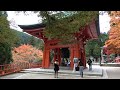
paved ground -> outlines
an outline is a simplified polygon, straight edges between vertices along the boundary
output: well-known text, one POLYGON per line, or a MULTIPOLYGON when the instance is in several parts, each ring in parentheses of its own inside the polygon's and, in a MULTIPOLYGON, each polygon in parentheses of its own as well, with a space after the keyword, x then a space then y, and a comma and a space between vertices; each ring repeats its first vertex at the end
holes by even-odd
POLYGON ((106 66, 102 67, 106 72, 107 74, 108 79, 120 79, 120 67, 107 67, 109 66, 105 67, 106 66))
MULTIPOLYGON (((103 74, 103 72, 102 67, 101 69, 99 65, 93 65, 93 67, 92 71, 89 71, 88 68, 84 69, 84 75, 91 76, 102 76, 103 74)), ((54 73, 54 69, 48 69, 36 68, 33 68, 29 69, 25 69, 22 71, 20 72, 33 72, 46 73, 54 73)), ((74 72, 71 70, 60 69, 59 72, 59 74, 64 74, 75 75, 79 75, 79 71, 74 72)))
POLYGON ((106 66, 108 67, 102 66, 101 68, 98 64, 97 66, 93 66, 93 71, 91 72, 89 72, 87 68, 86 71, 84 69, 84 76, 85 77, 81 78, 79 74, 72 74, 72 72, 70 71, 66 73, 65 74, 64 70, 61 70, 62 73, 59 73, 59 78, 54 78, 54 72, 46 72, 42 73, 38 70, 41 70, 39 69, 34 70, 36 69, 30 69, 32 70, 31 72, 28 70, 25 72, 16 73, 4 76, 1 76, 0 79, 116 79, 120 79, 120 67, 110 67, 106 66), (100 72, 102 69, 103 76, 97 75, 93 75, 91 74, 97 72, 98 69, 99 74, 100 74, 99 70, 100 72))
POLYGON ((63 74, 59 74, 59 77, 58 78, 54 78, 54 74, 52 73, 40 74, 42 73, 37 72, 33 72, 31 73, 18 73, 5 76, 0 77, 0 79, 100 79, 103 77, 97 76, 86 76, 85 74, 83 78, 80 77, 80 75, 75 75, 63 74))
POLYGON ((80 71, 74 72, 71 71, 73 70, 64 70, 60 69, 59 72, 59 78, 54 78, 54 70, 52 69, 45 69, 39 68, 25 69, 26 70, 19 72, 21 73, 16 73, 0 77, 0 79, 93 79, 91 78, 95 79, 106 78, 104 77, 103 76, 103 71, 100 67, 99 65, 95 65, 94 64, 93 69, 92 71, 89 71, 87 67, 87 69, 84 69, 84 77, 82 78, 80 77, 79 72, 80 71))

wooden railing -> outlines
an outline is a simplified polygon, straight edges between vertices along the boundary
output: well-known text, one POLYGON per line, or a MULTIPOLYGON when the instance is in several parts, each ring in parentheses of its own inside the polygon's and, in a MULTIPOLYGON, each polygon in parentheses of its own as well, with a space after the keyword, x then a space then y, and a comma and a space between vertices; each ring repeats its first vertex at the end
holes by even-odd
POLYGON ((20 62, 18 63, 14 63, 10 64, 0 65, 0 76, 13 73, 21 71, 23 69, 36 68, 38 68, 42 66, 41 64, 31 63, 20 62))

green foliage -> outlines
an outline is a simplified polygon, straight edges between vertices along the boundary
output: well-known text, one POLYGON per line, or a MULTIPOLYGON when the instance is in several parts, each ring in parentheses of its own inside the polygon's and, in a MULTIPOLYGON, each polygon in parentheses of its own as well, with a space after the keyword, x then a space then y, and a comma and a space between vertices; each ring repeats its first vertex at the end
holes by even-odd
POLYGON ((104 46, 106 40, 108 40, 108 34, 106 33, 101 33, 99 37, 100 43, 99 43, 101 47, 104 46))
POLYGON ((12 29, 10 29, 9 24, 9 22, 7 20, 7 13, 4 11, 0 11, 0 65, 3 64, 8 64, 12 62, 13 61, 12 59, 11 46, 12 48, 17 40, 16 35, 12 29))
POLYGON ((90 40, 92 41, 88 41, 85 47, 86 49, 86 55, 87 57, 92 56, 95 58, 96 58, 100 57, 101 53, 101 49, 99 44, 97 43, 100 41, 96 40, 90 40))
POLYGON ((85 47, 86 49, 86 53, 87 55, 85 56, 93 56, 93 51, 97 42, 97 40, 92 40, 87 42, 85 47))
POLYGON ((30 36, 29 40, 29 44, 41 50, 43 50, 44 46, 43 45, 42 39, 41 41, 40 39, 33 36, 30 36))
POLYGON ((33 46, 35 46, 36 42, 36 38, 34 36, 30 36, 29 40, 29 44, 33 46))
POLYGON ((42 40, 36 38, 35 48, 36 47, 38 49, 42 50, 43 52, 44 48, 44 44, 42 40))
POLYGON ((14 32, 17 36, 17 40, 16 38, 17 42, 15 44, 16 48, 17 47, 23 44, 28 44, 32 45, 38 49, 43 50, 44 46, 43 45, 43 41, 35 37, 29 35, 25 33, 15 30, 14 31, 14 32))
POLYGON ((17 30, 11 29, 11 37, 9 41, 11 42, 11 46, 14 47, 18 46, 18 44, 20 40, 20 39, 17 34, 16 31, 17 30))
POLYGON ((7 43, 0 43, 0 65, 7 64, 11 63, 13 61, 12 56, 11 49, 11 45, 7 43))
POLYGON ((96 44, 93 51, 93 56, 96 58, 100 57, 101 53, 101 49, 99 45, 99 44, 96 43, 96 44))
POLYGON ((0 39, 0 43, 5 43, 6 42, 10 44, 12 46, 14 46, 15 42, 16 44, 17 38, 17 37, 15 33, 14 34, 14 30, 10 29, 9 24, 9 22, 7 20, 7 15, 4 11, 4 14, 3 12, 3 11, 0 11, 0 39), (3 13, 2 15, 1 13, 3 13))
MULTIPOLYGON (((1 15, 0 16, 0 42, 8 42, 10 40, 8 40, 11 35, 10 36, 11 32, 9 26, 9 22, 7 20, 6 16, 3 15, 5 14, 1 15)), ((1 14, 3 12, 1 11, 0 11, 1 14)))
MULTIPOLYGON (((62 41, 62 45, 63 44, 73 43, 76 42, 74 34, 75 33, 79 32, 80 28, 84 28, 84 26, 88 25, 92 20, 96 20, 98 15, 99 15, 99 11, 32 11, 35 13, 39 12, 39 15, 38 16, 42 17, 42 23, 45 23, 46 25, 46 29, 44 31, 45 36, 49 39, 58 39, 62 41)), ((19 11, 21 12, 28 13, 25 11, 19 11)))
POLYGON ((7 17, 8 16, 6 11, 0 11, 0 16, 3 16, 7 17))
POLYGON ((108 34, 104 33, 101 33, 98 39, 96 40, 92 40, 88 41, 85 47, 86 55, 87 57, 92 56, 95 58, 99 58, 101 54, 101 47, 103 47, 105 43, 105 42, 108 38, 108 34))
POLYGON ((27 34, 19 31, 15 30, 16 33, 19 38, 19 41, 17 42, 17 46, 20 46, 22 44, 28 44, 29 43, 30 35, 27 34))
POLYGON ((74 40, 74 38, 73 34, 79 31, 79 29, 84 27, 84 26, 89 24, 92 20, 96 19, 99 13, 98 11, 55 11, 57 12, 53 11, 40 11, 40 16, 42 16, 43 22, 46 23, 46 29, 44 33, 46 34, 44 35, 50 39, 53 38, 63 40, 61 41, 66 42, 68 43, 74 40))

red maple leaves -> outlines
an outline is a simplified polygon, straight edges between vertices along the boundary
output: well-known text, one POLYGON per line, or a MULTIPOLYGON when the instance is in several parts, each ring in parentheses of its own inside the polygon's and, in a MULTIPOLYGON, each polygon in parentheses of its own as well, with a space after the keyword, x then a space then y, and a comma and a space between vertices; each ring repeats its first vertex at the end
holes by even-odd
POLYGON ((42 50, 39 50, 31 45, 27 45, 29 44, 25 45, 26 44, 23 45, 22 45, 16 48, 14 48, 12 52, 14 61, 26 61, 32 63, 36 61, 41 61, 43 58, 43 54, 42 50))

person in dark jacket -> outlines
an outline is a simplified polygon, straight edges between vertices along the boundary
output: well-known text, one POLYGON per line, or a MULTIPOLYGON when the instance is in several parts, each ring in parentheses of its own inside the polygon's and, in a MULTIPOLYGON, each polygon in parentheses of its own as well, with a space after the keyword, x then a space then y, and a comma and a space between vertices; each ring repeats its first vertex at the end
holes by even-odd
POLYGON ((54 70, 55 72, 54 77, 57 78, 58 78, 59 65, 59 63, 57 59, 54 63, 54 70))
POLYGON ((90 58, 87 62, 89 66, 89 71, 92 71, 92 60, 90 58))
POLYGON ((78 59, 78 63, 80 74, 81 77, 83 77, 83 67, 84 69, 83 63, 81 59, 78 59))

